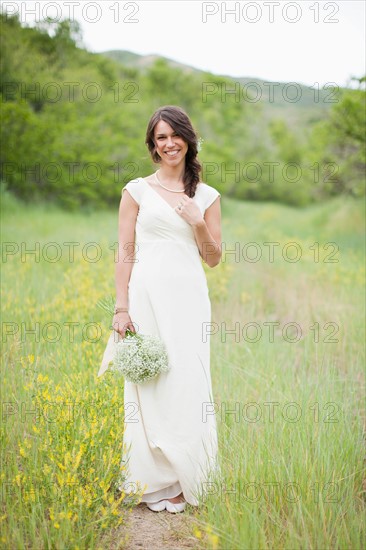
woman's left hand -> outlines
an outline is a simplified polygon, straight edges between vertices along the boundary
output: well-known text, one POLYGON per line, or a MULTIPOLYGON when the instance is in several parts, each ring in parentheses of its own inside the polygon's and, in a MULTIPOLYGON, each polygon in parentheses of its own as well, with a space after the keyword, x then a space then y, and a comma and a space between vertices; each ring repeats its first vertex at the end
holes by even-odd
POLYGON ((194 200, 186 195, 184 195, 179 199, 179 203, 175 209, 176 213, 180 215, 186 222, 192 225, 199 223, 203 218, 202 214, 198 206, 194 200), (178 207, 181 205, 181 208, 178 207))

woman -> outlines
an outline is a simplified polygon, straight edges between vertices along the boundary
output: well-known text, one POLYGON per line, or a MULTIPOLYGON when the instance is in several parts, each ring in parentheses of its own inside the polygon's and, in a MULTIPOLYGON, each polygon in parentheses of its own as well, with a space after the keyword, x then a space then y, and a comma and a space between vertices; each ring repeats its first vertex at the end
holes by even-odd
POLYGON ((154 163, 159 165, 158 171, 144 178, 140 177, 130 181, 123 189, 119 210, 119 260, 116 267, 116 308, 112 326, 124 338, 126 330, 159 336, 165 344, 169 358, 170 370, 145 384, 138 385, 125 381, 124 391, 125 421, 123 463, 128 471, 121 490, 131 494, 139 487, 146 487, 141 500, 153 511, 182 512, 187 502, 198 507, 198 497, 203 494, 208 474, 217 467, 217 442, 216 419, 214 414, 210 370, 210 341, 206 331, 211 320, 211 306, 206 278, 201 259, 214 268, 221 260, 221 220, 219 194, 215 189, 200 181, 199 173, 202 168, 197 159, 197 138, 187 114, 180 107, 168 105, 160 108, 153 114, 146 131, 146 143, 154 163))

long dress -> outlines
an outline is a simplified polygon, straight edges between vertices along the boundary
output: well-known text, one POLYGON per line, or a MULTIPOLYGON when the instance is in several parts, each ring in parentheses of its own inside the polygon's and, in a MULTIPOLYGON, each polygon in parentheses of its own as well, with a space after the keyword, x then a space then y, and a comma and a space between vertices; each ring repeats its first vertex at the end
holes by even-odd
MULTIPOLYGON (((149 503, 183 494, 186 501, 195 507, 199 505, 199 498, 205 496, 210 485, 209 474, 219 472, 217 427, 210 369, 210 339, 211 305, 206 277, 192 228, 144 178, 139 177, 128 182, 124 187, 139 205, 135 229, 135 254, 128 289, 130 317, 138 333, 159 336, 164 343, 168 354, 170 370, 143 384, 138 385, 124 380, 124 407, 125 411, 122 462, 126 472, 120 489, 131 495, 144 486, 141 502, 149 503)), ((220 194, 217 190, 200 181, 193 199, 203 213, 220 194)), ((112 332, 98 376, 105 371, 112 352, 112 332)))

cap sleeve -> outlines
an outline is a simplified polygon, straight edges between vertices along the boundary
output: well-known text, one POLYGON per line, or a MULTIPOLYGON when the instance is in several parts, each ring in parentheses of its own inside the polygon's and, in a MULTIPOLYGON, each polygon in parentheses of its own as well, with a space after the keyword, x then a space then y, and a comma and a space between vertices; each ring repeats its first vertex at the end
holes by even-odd
POLYGON ((143 183, 141 182, 139 178, 131 180, 122 188, 121 195, 123 195, 123 190, 127 189, 130 194, 135 201, 136 201, 138 205, 140 205, 142 194, 142 187, 143 183))
POLYGON ((220 196, 221 198, 221 194, 214 188, 210 186, 208 186, 207 189, 205 205, 205 211, 216 199, 216 198, 220 196))

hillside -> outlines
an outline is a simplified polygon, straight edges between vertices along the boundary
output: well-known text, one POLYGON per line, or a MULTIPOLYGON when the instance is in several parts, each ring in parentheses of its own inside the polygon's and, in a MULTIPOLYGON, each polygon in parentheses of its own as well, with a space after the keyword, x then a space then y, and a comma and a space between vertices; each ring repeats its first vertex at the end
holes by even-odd
MULTIPOLYGON (((253 201, 273 201, 300 206, 345 193, 355 196, 364 195, 364 154, 365 94, 363 90, 342 90, 335 104, 329 106, 325 101, 312 104, 310 88, 301 86, 301 101, 293 104, 280 100, 266 101, 264 81, 256 81, 263 94, 262 101, 239 101, 232 94, 222 98, 221 90, 233 90, 238 80, 201 71, 155 56, 138 56, 129 51, 110 54, 95 54, 77 46, 80 36, 78 24, 66 20, 58 23, 44 22, 35 27, 23 27, 18 18, 0 15, 2 50, 0 102, 2 116, 0 166, 0 177, 12 192, 25 200, 55 202, 71 209, 87 206, 107 207, 115 204, 125 183, 138 175, 151 173, 155 167, 145 146, 146 126, 155 109, 166 104, 180 105, 189 115, 198 136, 204 139, 199 157, 202 167, 202 179, 225 196, 253 201), (202 82, 206 83, 215 92, 202 99, 202 82)), ((248 78, 242 78, 242 84, 248 83, 248 78)))
MULTIPOLYGON (((262 107, 267 121, 280 117, 286 121, 294 132, 300 123, 304 124, 314 122, 326 118, 328 112, 339 96, 336 89, 332 90, 328 88, 312 87, 297 83, 275 82, 254 77, 234 77, 226 75, 216 75, 220 78, 229 79, 239 84, 240 101, 246 101, 252 105, 252 98, 259 97, 258 101, 262 107)), ((141 55, 125 50, 109 50, 100 53, 103 55, 127 67, 136 68, 146 73, 160 58, 172 69, 180 69, 183 73, 204 78, 207 73, 199 69, 156 54, 141 55)))

